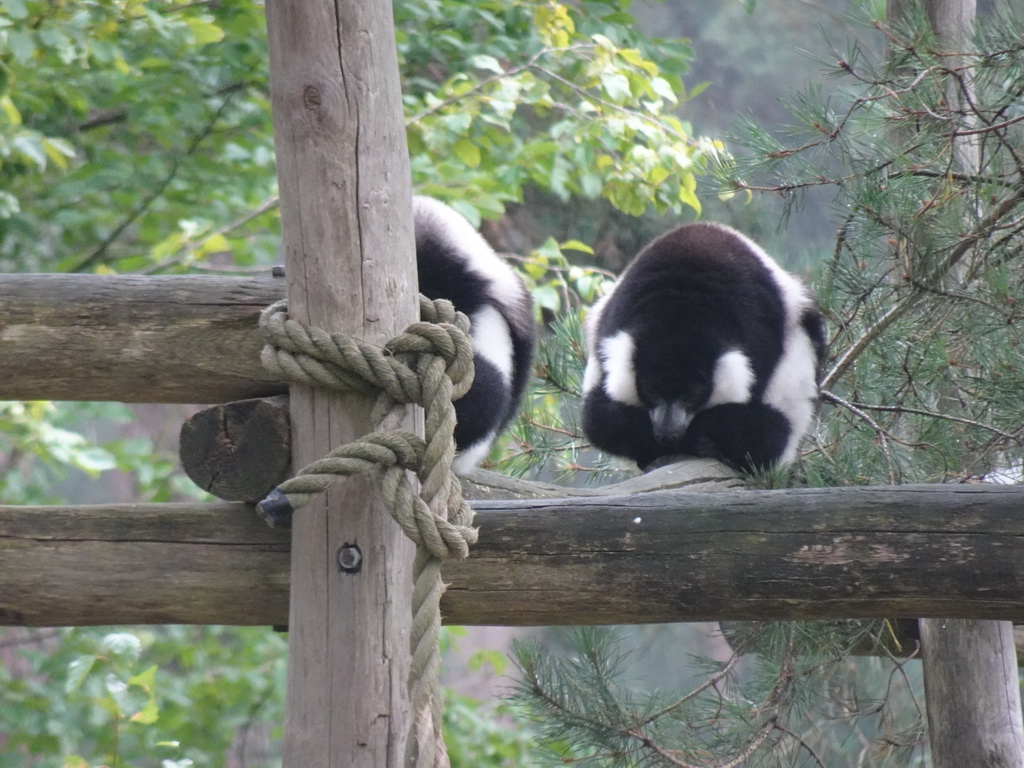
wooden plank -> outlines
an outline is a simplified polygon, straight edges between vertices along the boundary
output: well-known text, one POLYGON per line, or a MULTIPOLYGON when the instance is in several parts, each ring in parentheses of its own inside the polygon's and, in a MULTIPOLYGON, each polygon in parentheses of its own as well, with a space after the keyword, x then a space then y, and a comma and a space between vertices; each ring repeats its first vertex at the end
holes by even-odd
MULTIPOLYGON (((382 343, 418 319, 410 172, 405 136, 391 5, 388 0, 275 0, 266 4, 270 61, 270 85, 290 316, 330 331, 345 331, 372 343, 382 343)), ((289 657, 283 757, 284 768, 400 768, 411 723, 408 684, 413 547, 389 517, 368 478, 352 478, 309 506, 295 520, 292 539, 289 657), (343 573, 337 553, 354 545, 362 550, 362 567, 343 573)), ((290 387, 293 459, 298 468, 371 431, 370 404, 365 397, 339 396, 301 386, 290 387)), ((397 425, 411 431, 416 425, 410 416, 397 425)))
POLYGON ((212 403, 284 393, 287 386, 273 380, 263 369, 259 359, 263 341, 257 326, 260 310, 285 296, 285 280, 269 276, 263 277, 62 275, 52 274, 0 275, 0 354, 6 365, 0 381, 0 399, 212 403))
MULTIPOLYGON (((473 502, 481 535, 468 560, 444 565, 445 580, 451 584, 442 604, 447 623, 511 625, 606 624, 718 620, 949 617, 1024 621, 1024 488, 1009 486, 925 486, 699 493, 668 491, 621 497, 473 502)), ((38 626, 125 623, 287 624, 288 533, 267 529, 245 505, 219 504, 64 507, 0 507, 0 623, 38 626)))

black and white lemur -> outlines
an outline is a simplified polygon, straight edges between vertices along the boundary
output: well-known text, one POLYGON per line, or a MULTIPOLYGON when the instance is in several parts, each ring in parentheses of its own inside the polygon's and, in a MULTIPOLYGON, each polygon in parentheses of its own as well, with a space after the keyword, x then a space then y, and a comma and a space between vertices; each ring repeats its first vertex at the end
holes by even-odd
POLYGON ((593 445, 609 453, 634 459, 642 469, 660 458, 678 454, 716 458, 736 468, 751 470, 792 462, 817 410, 820 375, 826 351, 826 329, 813 297, 802 282, 784 270, 754 242, 728 227, 707 222, 680 226, 649 243, 626 268, 610 292, 592 308, 585 322, 588 358, 584 379, 583 430, 593 445))
POLYGON ((457 422, 455 437, 457 452, 453 469, 464 475, 486 457, 495 439, 515 415, 530 377, 535 339, 535 329, 531 297, 520 278, 493 250, 478 231, 458 212, 434 198, 415 196, 413 202, 419 291, 430 299, 447 299, 470 319, 474 353, 475 377, 470 390, 455 403, 457 422))

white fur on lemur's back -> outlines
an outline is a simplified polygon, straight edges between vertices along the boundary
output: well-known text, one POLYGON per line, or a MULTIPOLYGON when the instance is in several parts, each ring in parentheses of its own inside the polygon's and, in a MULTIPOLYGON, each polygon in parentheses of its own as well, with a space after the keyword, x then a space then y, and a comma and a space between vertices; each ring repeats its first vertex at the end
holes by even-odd
POLYGON ((502 261, 483 237, 466 218, 447 205, 433 198, 422 196, 413 196, 413 207, 418 239, 421 235, 428 235, 451 246, 453 250, 465 255, 465 262, 470 270, 491 283, 492 297, 507 307, 513 307, 520 303, 523 289, 521 282, 511 267, 502 261))
MULTIPOLYGON (((480 233, 458 212, 436 199, 424 196, 413 196, 414 216, 418 237, 427 237, 446 244, 461 257, 467 269, 488 282, 490 297, 496 302, 507 308, 515 307, 522 299, 522 283, 511 268, 501 260, 480 233)), ((507 384, 511 383, 514 366, 511 332, 507 322, 500 312, 492 306, 487 306, 471 315, 471 335, 476 353, 491 362, 501 373, 507 384)))
POLYGON ((583 393, 587 394, 600 384, 605 367, 600 359, 597 348, 598 330, 598 325, 601 312, 613 293, 618 282, 616 282, 609 291, 594 304, 588 312, 584 322, 584 333, 587 350, 587 363, 585 369, 583 383, 583 393))
POLYGON ((597 355, 606 374, 604 384, 605 391, 611 399, 621 403, 637 406, 641 405, 637 387, 634 359, 635 343, 631 335, 623 329, 614 335, 602 339, 598 347, 597 355))
MULTIPOLYGON (((418 251, 425 244, 427 255, 439 249, 445 259, 453 259, 458 266, 449 277, 456 280, 468 280, 475 285, 479 279, 482 284, 474 310, 462 307, 469 315, 474 352, 478 364, 486 360, 496 370, 511 399, 510 404, 513 408, 518 404, 532 352, 532 312, 529 296, 520 278, 495 252, 479 232, 456 210, 431 197, 413 196, 413 209, 418 251)), ((503 412, 497 404, 491 404, 494 417, 501 421, 467 445, 460 444, 452 466, 457 474, 466 474, 486 457, 511 412, 503 412)), ((430 258, 420 264, 420 269, 431 269, 430 258)))
POLYGON ((501 374, 507 386, 511 386, 514 366, 514 353, 510 330, 507 322, 494 306, 486 306, 473 314, 471 318, 471 336, 474 342, 475 352, 493 364, 501 374))
POLYGON ((817 356, 814 346, 801 322, 805 312, 815 304, 805 284, 781 268, 758 244, 735 230, 722 226, 745 243, 769 271, 778 290, 785 312, 785 330, 782 337, 783 349, 765 389, 764 402, 785 414, 791 423, 790 436, 781 458, 785 462, 792 462, 796 457, 796 452, 813 419, 818 395, 817 378, 817 356))
POLYGON ((712 377, 712 390, 705 408, 730 403, 744 403, 749 402, 755 378, 749 357, 741 351, 735 349, 722 354, 716 362, 712 377))

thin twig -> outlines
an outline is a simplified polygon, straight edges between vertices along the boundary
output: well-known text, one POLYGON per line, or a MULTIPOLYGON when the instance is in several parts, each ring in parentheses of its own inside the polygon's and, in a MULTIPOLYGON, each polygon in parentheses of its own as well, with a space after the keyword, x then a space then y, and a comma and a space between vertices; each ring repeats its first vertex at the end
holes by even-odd
POLYGON ((842 406, 856 415, 867 423, 873 428, 880 439, 880 445, 886 462, 889 484, 893 485, 897 484, 897 475, 894 463, 887 440, 894 437, 866 413, 851 403, 841 398, 828 390, 822 389, 821 394, 822 398, 834 404, 842 406))
POLYGON ((1005 439, 1021 444, 1021 437, 976 420, 915 408, 903 406, 891 406, 879 405, 857 402, 849 403, 859 409, 902 414, 918 415, 967 425, 988 431, 1005 439))
MULTIPOLYGON (((164 261, 141 272, 148 275, 155 274, 183 263, 186 257, 178 254, 186 254, 213 237, 225 235, 243 226, 259 216, 272 210, 280 204, 280 197, 275 195, 265 201, 256 208, 244 214, 236 220, 200 237, 192 239, 181 245, 173 256, 164 261)), ((266 267, 259 267, 259 271, 265 271, 266 267)), ((217 268, 208 267, 212 270, 217 268)))
POLYGON ((201 131, 192 137, 184 152, 173 160, 170 170, 136 209, 132 212, 90 253, 77 265, 69 271, 74 272, 81 272, 102 262, 110 246, 123 235, 126 230, 162 195, 176 177, 182 166, 184 159, 194 154, 203 141, 212 134, 215 126, 233 99, 234 91, 221 104, 201 131))
POLYGON ((798 734, 780 723, 775 722, 774 728, 797 742, 798 746, 805 750, 813 761, 821 768, 828 768, 823 761, 809 744, 798 734))

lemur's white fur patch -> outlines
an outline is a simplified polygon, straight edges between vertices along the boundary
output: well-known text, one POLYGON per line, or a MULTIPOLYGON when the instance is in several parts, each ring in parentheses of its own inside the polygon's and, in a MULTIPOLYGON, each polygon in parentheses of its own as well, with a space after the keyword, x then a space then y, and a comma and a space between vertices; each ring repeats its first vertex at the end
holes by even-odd
POLYGON ((641 405, 637 389, 634 358, 635 345, 632 337, 627 331, 623 330, 600 341, 599 354, 605 374, 604 379, 604 390, 610 398, 620 403, 637 406, 641 405))
POLYGON ((712 377, 712 390, 708 401, 704 407, 708 408, 725 403, 744 403, 749 401, 752 387, 755 379, 749 358, 741 350, 731 350, 721 355, 716 362, 712 377))

